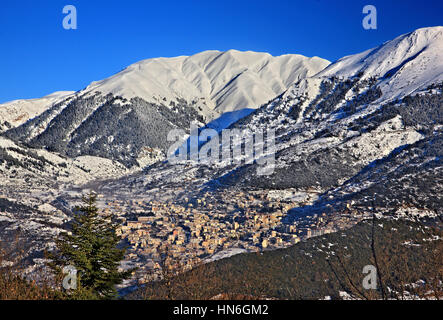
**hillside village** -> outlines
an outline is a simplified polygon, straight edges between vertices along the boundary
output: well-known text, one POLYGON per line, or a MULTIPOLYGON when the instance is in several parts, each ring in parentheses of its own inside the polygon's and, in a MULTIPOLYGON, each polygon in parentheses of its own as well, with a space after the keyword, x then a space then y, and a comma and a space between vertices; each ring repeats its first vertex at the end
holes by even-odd
POLYGON ((325 214, 301 218, 289 223, 283 221, 290 209, 300 204, 284 198, 277 198, 269 191, 232 192, 226 190, 216 194, 207 193, 196 199, 185 198, 179 202, 164 202, 141 199, 102 201, 105 207, 104 212, 113 215, 120 224, 118 234, 128 246, 126 261, 139 267, 139 273, 150 275, 150 280, 160 277, 162 255, 167 251, 169 256, 186 270, 221 252, 231 250, 238 252, 252 252, 287 247, 308 238, 348 228, 360 221, 364 217, 352 210, 342 215, 329 216, 325 214))
MULTIPOLYGON (((1 261, 0 266, 26 265, 25 275, 31 279, 47 265, 46 253, 56 249, 56 241, 63 231, 71 231, 76 206, 90 191, 98 195, 97 207, 117 224, 118 246, 126 249, 122 269, 137 267, 136 275, 121 288, 164 278, 165 269, 176 268, 165 264, 165 256, 181 271, 242 252, 273 254, 270 250, 290 247, 298 243, 295 256, 309 255, 316 250, 300 253, 309 244, 326 237, 343 237, 337 231, 351 228, 363 220, 378 215, 400 219, 435 219, 441 228, 443 183, 442 155, 443 151, 443 26, 415 30, 363 52, 346 56, 332 63, 323 59, 291 55, 274 57, 266 53, 227 51, 206 51, 194 55, 171 58, 153 58, 137 62, 109 78, 94 82, 78 92, 60 92, 40 99, 18 100, 0 105, 0 242, 9 247, 23 243, 23 250, 1 261), (169 138, 171 133, 179 131, 193 136, 192 128, 196 122, 200 129, 215 128, 222 139, 225 128, 254 134, 252 149, 256 154, 263 144, 258 137, 266 132, 275 132, 275 149, 266 144, 268 154, 273 154, 273 173, 260 175, 261 161, 247 162, 248 148, 236 155, 236 139, 232 140, 232 158, 212 164, 190 158, 176 163, 166 160, 166 153, 181 151, 169 138)), ((214 144, 231 155, 231 138, 214 144)), ((209 146, 209 141, 197 138, 197 151, 209 146)), ((440 270, 434 258, 425 268, 440 270)), ((312 270, 311 260, 306 258, 304 270, 312 270)), ((104 262, 102 254, 96 261, 104 262)), ((409 265, 415 258, 403 262, 409 265)), ((367 236, 359 234, 363 242, 367 236)))

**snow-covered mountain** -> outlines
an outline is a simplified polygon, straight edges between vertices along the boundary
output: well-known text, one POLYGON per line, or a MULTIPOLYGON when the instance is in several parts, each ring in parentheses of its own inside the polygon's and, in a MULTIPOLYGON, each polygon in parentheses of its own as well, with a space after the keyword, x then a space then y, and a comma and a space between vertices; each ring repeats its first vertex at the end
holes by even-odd
POLYGON ((442 214, 443 137, 443 26, 420 29, 398 37, 374 49, 343 58, 329 65, 325 60, 295 56, 272 57, 268 54, 232 51, 224 52, 210 51, 188 57, 149 59, 135 64, 112 77, 92 84, 83 90, 51 102, 37 111, 34 118, 3 133, 0 142, 0 195, 5 198, 5 212, 0 212, 0 237, 21 225, 35 236, 44 234, 53 237, 44 222, 49 221, 60 227, 68 217, 70 199, 80 196, 82 191, 91 188, 113 200, 127 199, 164 200, 181 203, 195 200, 207 192, 217 195, 228 189, 236 194, 240 189, 282 191, 297 195, 297 208, 293 209, 285 221, 290 221, 293 217, 317 213, 340 214, 352 205, 362 211, 372 211, 375 205, 379 213, 396 212, 399 207, 421 215, 442 214), (174 164, 162 160, 168 144, 166 138, 169 130, 177 128, 188 129, 191 121, 198 121, 202 126, 221 115, 233 121, 231 127, 255 132, 273 128, 276 133, 275 171, 269 176, 257 176, 257 164, 237 163, 202 165, 190 160, 174 164), (39 207, 48 202, 53 208, 39 207))
MULTIPOLYGON (((420 29, 398 37, 374 49, 340 59, 315 76, 295 82, 286 92, 233 125, 237 128, 248 128, 253 132, 272 127, 277 133, 276 169, 271 176, 257 176, 255 164, 220 169, 212 178, 220 185, 252 188, 319 188, 327 192, 317 205, 319 211, 342 210, 350 200, 362 206, 370 206, 376 197, 378 205, 392 208, 403 205, 430 209, 441 214, 441 199, 435 196, 441 193, 443 164, 441 143, 443 122, 443 26, 420 29)), ((307 208, 314 211, 315 206, 307 208)))
POLYGON ((341 59, 314 76, 299 80, 289 87, 284 93, 233 124, 231 128, 248 129, 252 132, 262 132, 267 129, 274 129, 276 133, 276 156, 274 172, 268 176, 257 175, 258 164, 246 165, 241 161, 237 164, 218 163, 208 167, 185 161, 178 165, 158 164, 149 168, 142 176, 119 182, 113 190, 129 185, 138 185, 141 193, 153 186, 180 186, 192 180, 195 190, 212 190, 220 188, 271 189, 294 188, 298 190, 314 189, 327 194, 327 202, 321 202, 322 211, 327 206, 352 199, 366 205, 377 193, 386 196, 382 203, 387 206, 399 205, 404 201, 421 208, 428 207, 440 213, 439 200, 434 197, 441 189, 442 151, 440 143, 443 125, 443 58, 441 49, 443 42, 442 27, 420 29, 387 42, 375 49, 341 59), (390 191, 382 185, 396 186, 390 191), (342 186, 341 191, 326 193, 342 186), (384 181, 389 174, 391 181, 384 181))
POLYGON ((329 61, 317 57, 309 58, 300 55, 290 54, 274 57, 267 53, 245 52, 234 50, 223 52, 213 50, 200 53, 190 56, 183 56, 172 58, 157 58, 144 60, 134 64, 113 76, 102 81, 94 82, 85 89, 86 92, 101 92, 105 94, 110 93, 127 98, 139 97, 149 102, 156 102, 164 100, 176 102, 180 98, 189 102, 200 100, 207 107, 204 111, 210 120, 223 113, 248 108, 255 108, 268 101, 284 91, 294 82, 313 75, 329 65, 329 61))
POLYGON ((265 53, 230 51, 207 51, 191 56, 149 59, 134 64, 106 80, 91 83, 87 88, 78 92, 52 95, 38 100, 12 103, 2 107, 5 112, 11 105, 18 111, 23 104, 37 116, 16 128, 6 131, 6 137, 40 148, 45 148, 73 157, 84 155, 98 156, 120 161, 128 166, 147 163, 143 158, 160 158, 158 154, 165 153, 170 144, 167 140, 167 134, 171 129, 178 128, 188 130, 191 122, 196 121, 202 124, 222 122, 221 127, 241 119, 233 126, 255 128, 266 125, 284 132, 293 132, 295 127, 305 135, 312 129, 312 134, 317 137, 327 130, 339 130, 338 122, 345 128, 356 119, 376 111, 383 103, 412 94, 443 80, 443 27, 422 28, 400 36, 377 47, 358 54, 345 57, 331 64, 327 61, 316 57, 309 58, 298 55, 286 55, 275 57, 265 53), (328 129, 334 123, 335 129, 328 129))
POLYGON ((150 160, 145 158, 156 158, 158 153, 165 153, 171 143, 167 141, 167 135, 170 130, 177 128, 188 130, 191 122, 196 121, 202 126, 223 114, 223 122, 228 124, 247 114, 246 110, 252 110, 283 92, 291 83, 312 75, 323 69, 329 62, 319 58, 309 58, 298 55, 287 55, 275 57, 265 53, 243 52, 231 50, 226 52, 208 51, 188 57, 148 59, 132 65, 121 72, 107 79, 93 83, 84 89, 39 109, 41 113, 21 126, 7 132, 8 137, 28 143, 34 147, 45 148, 73 157, 84 155, 98 156, 120 161, 128 166, 148 164, 150 160), (237 111, 231 113, 226 121, 226 111, 237 111))
POLYGON ((348 78, 358 75, 363 79, 371 77, 375 77, 380 80, 379 86, 383 93, 385 99, 395 98, 410 94, 415 91, 443 80, 443 26, 422 28, 400 36, 377 47, 357 54, 344 57, 333 63, 320 72, 316 77, 329 77, 334 76, 348 78))
POLYGON ((11 101, 0 105, 0 132, 20 125, 40 114, 55 103, 66 98, 75 93, 72 91, 62 91, 60 92, 55 92, 42 98, 18 100, 11 101))

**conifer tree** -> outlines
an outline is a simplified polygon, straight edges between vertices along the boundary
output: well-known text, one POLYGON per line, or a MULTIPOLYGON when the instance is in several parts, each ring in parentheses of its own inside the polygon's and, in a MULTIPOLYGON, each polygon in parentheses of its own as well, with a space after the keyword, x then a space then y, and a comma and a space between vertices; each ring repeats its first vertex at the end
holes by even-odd
POLYGON ((71 231, 62 233, 56 242, 57 250, 49 256, 52 261, 49 266, 60 275, 63 267, 72 266, 77 270, 77 289, 67 293, 70 298, 79 299, 111 299, 117 297, 117 291, 115 286, 119 284, 124 280, 129 278, 134 270, 119 271, 119 265, 124 256, 125 249, 119 249, 117 246, 120 239, 116 234, 117 225, 113 223, 110 216, 99 212, 96 206, 96 195, 90 194, 83 198, 83 205, 75 208, 73 221, 71 223, 71 231))

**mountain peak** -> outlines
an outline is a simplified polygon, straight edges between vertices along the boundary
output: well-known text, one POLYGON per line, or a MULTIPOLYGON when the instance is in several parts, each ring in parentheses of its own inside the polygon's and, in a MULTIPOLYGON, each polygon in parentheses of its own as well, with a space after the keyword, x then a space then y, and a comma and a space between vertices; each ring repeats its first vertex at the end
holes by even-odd
POLYGON ((267 53, 248 51, 240 51, 232 49, 227 51, 210 50, 195 54, 191 56, 182 56, 170 58, 156 58, 143 60, 132 65, 115 75, 101 81, 93 82, 84 91, 110 93, 128 98, 139 97, 154 103, 159 98, 174 102, 178 97, 189 101, 204 100, 209 110, 217 110, 216 114, 248 108, 255 108, 266 102, 287 89, 289 85, 301 78, 312 76, 328 65, 329 61, 315 57, 310 58, 299 55, 284 55, 275 57, 267 53))
POLYGON ((439 38, 443 37, 443 26, 436 26, 432 27, 426 27, 417 29, 405 35, 419 35, 430 38, 441 37, 439 38))
POLYGON ((360 53, 344 57, 338 60, 327 67, 316 76, 323 77, 337 76, 347 78, 353 77, 358 75, 363 78, 375 77, 381 81, 380 87, 388 99, 409 94, 418 89, 425 87, 429 84, 443 80, 443 66, 440 61, 443 61, 443 27, 437 27, 421 28, 409 33, 401 35, 392 40, 388 41, 377 47, 360 53))

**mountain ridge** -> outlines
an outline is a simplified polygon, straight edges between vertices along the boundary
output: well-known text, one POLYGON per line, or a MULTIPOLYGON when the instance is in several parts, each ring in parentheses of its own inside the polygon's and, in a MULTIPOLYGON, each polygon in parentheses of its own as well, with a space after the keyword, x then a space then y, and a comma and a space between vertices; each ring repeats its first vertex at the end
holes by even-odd
MULTIPOLYGON (((289 229, 309 230, 309 236, 338 231, 350 227, 349 223, 333 222, 373 215, 412 218, 442 218, 442 172, 443 86, 440 71, 443 64, 440 48, 442 37, 429 38, 432 44, 421 40, 412 48, 400 44, 415 44, 409 40, 430 32, 426 29, 398 37, 381 45, 376 51, 383 56, 369 55, 374 49, 336 61, 322 73, 298 79, 282 92, 245 113, 236 110, 228 127, 258 133, 271 129, 275 130, 275 169, 268 177, 256 174, 258 163, 246 164, 240 153, 236 163, 221 162, 208 165, 186 160, 176 163, 165 162, 164 152, 167 148, 166 135, 173 129, 188 129, 191 121, 197 122, 203 127, 207 122, 198 108, 205 105, 200 101, 187 101, 179 96, 175 102, 161 99, 149 102, 140 97, 125 98, 116 93, 95 91, 104 83, 96 83, 87 90, 80 91, 52 104, 38 116, 15 128, 10 129, 0 137, 0 210, 0 239, 6 239, 17 230, 21 230, 34 248, 31 253, 35 257, 41 257, 44 249, 53 245, 52 240, 66 226, 77 200, 92 190, 98 193, 101 205, 117 204, 120 221, 133 221, 151 210, 140 203, 158 202, 165 210, 155 212, 159 219, 170 217, 176 205, 184 209, 180 212, 186 220, 173 222, 193 225, 201 214, 206 221, 219 220, 236 222, 240 226, 255 225, 252 217, 279 211, 281 218, 272 229, 260 229, 260 240, 274 238, 272 231, 282 235, 281 239, 293 239, 295 233, 289 229), (334 225, 319 224, 319 216, 334 225), (285 203, 284 209, 273 205, 285 203)), ((222 99, 245 74, 241 63, 229 56, 232 52, 210 63, 202 57, 207 72, 214 77, 223 77, 214 88, 200 73, 189 73, 202 89, 222 99), (228 74, 216 66, 224 59, 231 62, 228 74)), ((227 238, 229 246, 264 249, 247 234, 232 241, 227 238)), ((155 227, 152 237, 171 232, 163 222, 155 227)), ((260 71, 266 64, 266 56, 257 55, 254 66, 260 71)), ((216 254, 224 249, 224 244, 213 248, 210 254, 216 254)), ((145 262, 128 258, 128 262, 146 266, 145 262)), ((205 250, 200 243, 195 242, 192 250, 205 250)), ((130 248, 131 254, 138 254, 140 248, 135 245, 130 248)), ((181 68, 183 57, 172 61, 181 68)), ((188 233, 181 245, 189 245, 188 233)), ((189 61, 186 67, 199 71, 189 61)), ((441 32, 440 26, 429 33, 441 32)), ((283 87, 276 79, 275 88, 283 87)), ((273 241, 272 250, 280 245, 273 241)), ((162 81, 174 78, 166 75, 162 81)), ((288 82, 292 81, 282 70, 288 82)), ((246 72, 245 80, 252 76, 246 72)), ((165 68, 157 61, 157 67, 165 68)))
POLYGON ((157 58, 147 59, 134 63, 115 75, 105 79, 91 83, 84 91, 97 91, 116 94, 128 98, 139 97, 149 102, 153 102, 153 96, 173 100, 177 96, 188 101, 197 98, 204 98, 209 107, 217 110, 219 115, 227 111, 233 111, 246 108, 253 108, 269 100, 280 93, 299 77, 303 77, 315 74, 329 64, 329 61, 317 57, 309 58, 300 55, 290 54, 274 57, 267 53, 231 50, 225 51, 209 50, 190 56, 182 56, 170 58, 157 58), (229 98, 224 97, 230 91, 229 98), (264 81, 271 81, 269 85, 264 81), (139 86, 140 82, 144 86, 139 86))
POLYGON ((392 99, 409 94, 425 87, 432 83, 436 83, 443 80, 443 66, 440 61, 443 61, 443 26, 421 28, 399 36, 376 47, 353 55, 349 55, 337 60, 315 75, 315 77, 325 77, 336 76, 348 78, 355 76, 362 72, 362 79, 369 77, 377 77, 382 79, 380 86, 385 95, 385 99, 392 99))

